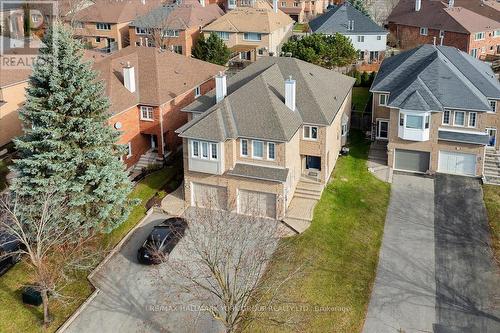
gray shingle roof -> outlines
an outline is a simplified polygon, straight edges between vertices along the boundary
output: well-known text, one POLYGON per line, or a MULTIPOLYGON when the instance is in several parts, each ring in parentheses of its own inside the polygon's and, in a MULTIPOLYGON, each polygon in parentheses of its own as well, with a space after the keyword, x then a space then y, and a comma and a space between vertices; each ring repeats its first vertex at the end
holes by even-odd
POLYGON ((467 143, 477 144, 484 145, 488 144, 489 140, 489 136, 484 133, 480 133, 476 134, 454 131, 442 130, 438 130, 438 139, 440 140, 456 142, 467 143))
POLYGON ((385 59, 371 87, 371 91, 386 92, 390 93, 388 106, 412 110, 431 111, 441 111, 446 108, 455 109, 466 109, 482 111, 490 111, 489 99, 500 99, 500 86, 491 69, 484 63, 455 48, 444 46, 422 45, 422 46, 385 59))
POLYGON ((259 165, 255 165, 240 163, 236 163, 234 169, 227 171, 227 174, 233 176, 248 177, 246 178, 260 179, 279 182, 286 182, 289 170, 285 168, 279 168, 267 167, 259 165))
POLYGON ((223 141, 229 138, 246 137, 280 141, 288 141, 303 123, 327 126, 332 123, 345 98, 351 90, 354 82, 353 78, 305 62, 294 58, 272 57, 266 57, 251 65, 235 75, 228 80, 228 95, 221 103, 215 104, 215 92, 211 91, 186 107, 183 111, 194 111, 203 112, 202 115, 177 130, 181 137, 187 137, 218 141, 223 141), (296 111, 292 111, 285 106, 284 99, 284 80, 291 75, 296 82, 296 111))
POLYGON ((320 16, 309 22, 309 26, 313 33, 333 34, 337 33, 346 34, 357 34, 361 33, 368 34, 387 34, 387 31, 378 25, 369 17, 365 15, 351 5, 351 4, 347 2, 342 5, 337 6, 320 16), (348 21, 350 20, 354 21, 354 30, 348 30, 348 21))

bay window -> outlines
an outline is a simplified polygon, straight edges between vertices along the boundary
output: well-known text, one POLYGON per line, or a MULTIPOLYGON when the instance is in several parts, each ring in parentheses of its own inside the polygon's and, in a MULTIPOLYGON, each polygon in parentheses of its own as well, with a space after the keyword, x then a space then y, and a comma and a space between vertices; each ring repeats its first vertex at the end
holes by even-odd
POLYGON ((240 155, 246 157, 248 156, 248 140, 244 139, 240 139, 240 155))
POLYGON ((268 143, 268 159, 270 160, 274 160, 275 158, 275 143, 269 142, 268 143))
POLYGON ((425 141, 429 140, 430 126, 431 116, 430 112, 406 111, 400 111, 399 116, 399 121, 398 136, 404 140, 419 141, 425 141))
POLYGON ((201 143, 202 151, 202 158, 207 159, 208 159, 209 154, 208 151, 209 149, 208 142, 203 142, 201 143))
POLYGON ((422 129, 423 125, 423 118, 422 116, 408 115, 406 117, 406 128, 415 129, 422 129))
POLYGON ((450 112, 449 110, 445 110, 443 113, 443 117, 442 124, 447 125, 451 124, 450 123, 450 112))
POLYGON ((475 112, 470 112, 469 115, 468 127, 476 127, 477 117, 477 113, 475 112))

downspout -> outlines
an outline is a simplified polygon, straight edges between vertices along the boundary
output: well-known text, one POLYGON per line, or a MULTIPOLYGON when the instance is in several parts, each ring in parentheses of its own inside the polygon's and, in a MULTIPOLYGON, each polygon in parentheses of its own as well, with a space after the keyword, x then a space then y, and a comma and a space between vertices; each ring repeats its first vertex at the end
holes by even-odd
POLYGON ((161 143, 162 151, 161 153, 163 158, 164 158, 165 149, 164 145, 164 141, 163 124, 163 109, 160 105, 160 130, 161 134, 160 135, 161 139, 161 143))

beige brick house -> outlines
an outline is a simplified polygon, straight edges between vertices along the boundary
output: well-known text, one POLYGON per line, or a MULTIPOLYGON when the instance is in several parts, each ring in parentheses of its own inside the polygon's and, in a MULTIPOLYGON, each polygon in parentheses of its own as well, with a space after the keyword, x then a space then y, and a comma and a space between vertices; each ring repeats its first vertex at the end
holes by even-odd
POLYGON ((272 8, 266 1, 256 1, 253 7, 243 7, 232 10, 210 24, 203 28, 203 32, 207 38, 211 33, 216 33, 233 52, 233 56, 243 60, 254 61, 262 56, 279 55, 282 45, 292 33, 294 21, 288 16, 276 7, 272 8))
POLYGON ((393 169, 420 173, 438 172, 478 177, 482 177, 491 182, 500 181, 499 143, 497 131, 500 127, 500 117, 498 108, 500 97, 500 84, 489 66, 456 48, 444 46, 423 45, 398 55, 384 60, 371 88, 373 95, 373 138, 379 141, 387 142, 387 164, 393 169))
POLYGON ((192 120, 178 130, 179 136, 183 138, 184 154, 185 198, 187 205, 206 206, 207 200, 212 206, 240 213, 283 219, 289 216, 289 208, 295 200, 310 200, 314 205, 330 176, 347 135, 351 106, 353 79, 335 72, 292 58, 264 57, 227 80, 222 73, 216 79, 216 90, 201 97, 184 109, 192 120))

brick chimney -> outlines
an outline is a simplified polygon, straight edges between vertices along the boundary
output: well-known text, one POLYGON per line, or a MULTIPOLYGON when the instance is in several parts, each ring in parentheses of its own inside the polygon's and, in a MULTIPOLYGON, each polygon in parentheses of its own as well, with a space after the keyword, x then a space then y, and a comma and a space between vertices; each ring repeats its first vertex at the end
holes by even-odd
POLYGON ((273 9, 275 13, 278 13, 278 0, 273 0, 273 9))
POLYGON ((454 6, 454 0, 449 0, 448 4, 448 8, 453 8, 454 6))
POLYGON ((415 0, 415 11, 418 11, 416 12, 420 11, 421 7, 421 0, 415 0))

